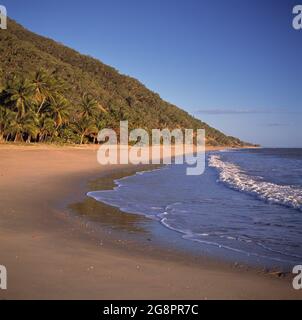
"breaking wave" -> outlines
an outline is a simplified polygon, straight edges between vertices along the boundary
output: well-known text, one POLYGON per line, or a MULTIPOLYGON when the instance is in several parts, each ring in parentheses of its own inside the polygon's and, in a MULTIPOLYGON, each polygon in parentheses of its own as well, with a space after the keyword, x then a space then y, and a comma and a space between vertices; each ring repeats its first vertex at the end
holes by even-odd
POLYGON ((219 180, 225 183, 231 188, 254 195, 258 198, 268 202, 286 206, 302 211, 302 192, 301 188, 288 185, 281 185, 261 180, 261 177, 254 177, 249 175, 238 166, 230 162, 224 162, 219 155, 211 155, 209 158, 209 166, 216 168, 219 172, 219 180))

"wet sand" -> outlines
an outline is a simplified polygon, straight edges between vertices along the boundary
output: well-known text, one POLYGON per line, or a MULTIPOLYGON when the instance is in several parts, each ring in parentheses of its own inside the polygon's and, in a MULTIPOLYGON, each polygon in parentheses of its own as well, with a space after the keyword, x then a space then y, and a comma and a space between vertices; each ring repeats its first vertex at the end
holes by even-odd
POLYGON ((167 247, 158 247, 149 227, 151 222, 141 216, 122 213, 117 209, 97 203, 85 195, 101 179, 103 187, 111 188, 113 178, 138 170, 147 168, 128 166, 100 166, 96 160, 96 146, 86 147, 26 146, 0 145, 0 264, 7 266, 8 276, 8 290, 0 290, 0 299, 214 299, 259 299, 302 298, 302 292, 293 290, 290 277, 285 279, 242 268, 235 268, 223 263, 212 261, 203 257, 197 258, 167 247))

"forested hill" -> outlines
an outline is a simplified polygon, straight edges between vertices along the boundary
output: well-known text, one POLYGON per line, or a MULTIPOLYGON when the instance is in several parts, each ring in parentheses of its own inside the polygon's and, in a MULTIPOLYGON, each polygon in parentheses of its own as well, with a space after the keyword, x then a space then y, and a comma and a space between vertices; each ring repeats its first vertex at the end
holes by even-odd
POLYGON ((130 128, 140 127, 145 129, 160 128, 206 128, 207 145, 226 145, 239 146, 243 144, 239 139, 227 136, 190 115, 181 109, 161 99, 159 95, 151 91, 136 79, 121 74, 113 68, 93 58, 79 53, 59 43, 31 32, 9 18, 7 30, 0 30, 0 139, 12 140, 43 141, 59 141, 77 143, 91 142, 95 141, 96 132, 103 127, 117 128, 120 120, 128 120, 130 128))

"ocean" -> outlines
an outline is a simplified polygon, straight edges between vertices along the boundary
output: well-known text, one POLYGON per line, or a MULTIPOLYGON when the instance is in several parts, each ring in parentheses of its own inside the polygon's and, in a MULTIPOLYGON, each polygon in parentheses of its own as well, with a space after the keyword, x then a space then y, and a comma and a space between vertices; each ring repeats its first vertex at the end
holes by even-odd
POLYGON ((167 165, 159 169, 139 173, 115 181, 116 187, 112 190, 88 192, 88 196, 113 206, 119 207, 121 211, 144 215, 156 220, 163 226, 178 234, 185 241, 190 241, 220 257, 225 257, 230 260, 239 261, 266 267, 279 267, 290 269, 297 264, 302 264, 302 149, 262 148, 252 149, 231 150, 207 152, 205 172, 199 176, 186 176, 186 165, 167 165))

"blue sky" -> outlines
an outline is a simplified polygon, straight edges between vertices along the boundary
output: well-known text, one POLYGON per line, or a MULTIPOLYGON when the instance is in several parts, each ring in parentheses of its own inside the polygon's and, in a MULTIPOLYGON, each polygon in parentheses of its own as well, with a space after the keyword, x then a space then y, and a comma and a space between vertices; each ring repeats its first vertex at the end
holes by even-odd
POLYGON ((70 1, 0 0, 7 8, 9 16, 33 31, 61 42, 81 52, 95 57, 119 70, 138 79, 151 89, 159 93, 161 97, 177 105, 224 132, 264 146, 277 146, 302 147, 302 30, 297 31, 292 28, 292 7, 302 1, 280 0, 180 0, 102 0, 70 1))

